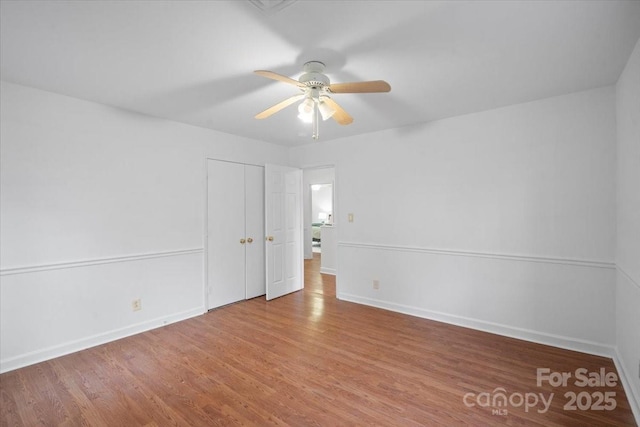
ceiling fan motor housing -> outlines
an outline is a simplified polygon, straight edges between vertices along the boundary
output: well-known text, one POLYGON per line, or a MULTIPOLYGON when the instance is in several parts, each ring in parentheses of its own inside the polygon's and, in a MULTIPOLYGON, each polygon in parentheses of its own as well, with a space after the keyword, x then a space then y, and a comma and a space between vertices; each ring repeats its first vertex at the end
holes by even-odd
POLYGON ((311 61, 304 64, 304 69, 305 73, 299 77, 299 82, 310 88, 317 89, 321 89, 326 86, 329 86, 330 82, 329 78, 325 75, 322 72, 325 66, 322 62, 316 61, 311 61))

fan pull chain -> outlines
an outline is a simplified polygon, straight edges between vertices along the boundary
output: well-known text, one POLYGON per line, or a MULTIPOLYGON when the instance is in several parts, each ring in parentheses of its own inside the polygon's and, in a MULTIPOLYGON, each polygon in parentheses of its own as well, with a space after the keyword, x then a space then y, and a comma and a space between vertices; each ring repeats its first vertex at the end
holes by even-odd
POLYGON ((314 99, 313 111, 312 116, 312 137, 314 140, 318 140, 319 138, 319 99, 314 99))

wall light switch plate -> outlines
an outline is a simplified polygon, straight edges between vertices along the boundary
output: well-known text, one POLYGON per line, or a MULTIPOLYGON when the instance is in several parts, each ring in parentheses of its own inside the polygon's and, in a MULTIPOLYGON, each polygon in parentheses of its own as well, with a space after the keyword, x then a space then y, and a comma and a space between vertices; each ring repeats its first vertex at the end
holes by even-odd
POLYGON ((354 220, 354 215, 353 213, 349 213, 348 216, 348 222, 352 223, 354 220))

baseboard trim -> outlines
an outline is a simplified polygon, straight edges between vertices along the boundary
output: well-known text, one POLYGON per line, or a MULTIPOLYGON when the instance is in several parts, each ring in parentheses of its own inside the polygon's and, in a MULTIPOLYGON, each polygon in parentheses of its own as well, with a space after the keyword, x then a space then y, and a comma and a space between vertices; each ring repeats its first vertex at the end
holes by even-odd
POLYGON ((320 272, 321 274, 336 275, 336 270, 332 268, 322 267, 321 266, 320 272))
POLYGON ((624 389, 627 396, 627 399, 634 415, 637 424, 640 425, 640 390, 636 390, 629 379, 634 377, 629 374, 623 362, 617 346, 614 349, 613 360, 620 377, 624 389))
POLYGON ((61 344, 21 355, 0 361, 0 373, 4 373, 10 371, 83 350, 147 331, 201 315, 206 312, 206 308, 203 306, 165 316, 164 316, 139 323, 122 328, 95 335, 82 339, 61 344))
POLYGON ((178 256, 203 253, 204 248, 195 248, 191 249, 130 255, 116 257, 100 258, 85 260, 70 262, 64 262, 21 267, 5 268, 0 270, 0 276, 23 274, 43 271, 63 269, 82 267, 105 264, 127 262, 150 259, 157 258, 178 256))
POLYGON ((614 353, 614 347, 609 345, 557 335, 540 332, 481 320, 424 309, 350 294, 340 293, 336 295, 338 299, 401 313, 463 327, 541 344, 605 357, 612 358, 614 353))
POLYGON ((605 357, 612 359, 617 370, 628 400, 636 421, 640 426, 640 390, 635 390, 632 385, 629 374, 621 358, 617 347, 593 342, 518 328, 496 323, 433 311, 344 293, 338 293, 337 298, 341 300, 370 306, 463 327, 509 337, 579 352, 605 357))
POLYGON ((339 242, 337 247, 345 247, 380 250, 404 252, 413 252, 445 255, 496 259, 516 261, 569 265, 596 268, 615 269, 616 265, 614 262, 590 260, 572 259, 553 257, 545 257, 515 254, 494 253, 486 252, 475 252, 435 248, 404 246, 379 244, 348 242, 339 242))

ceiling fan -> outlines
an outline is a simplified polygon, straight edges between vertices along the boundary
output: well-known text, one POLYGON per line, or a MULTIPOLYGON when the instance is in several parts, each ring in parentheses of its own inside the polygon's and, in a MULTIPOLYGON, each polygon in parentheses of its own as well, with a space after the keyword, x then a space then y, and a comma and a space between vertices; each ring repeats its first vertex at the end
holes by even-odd
POLYGON ((318 139, 319 135, 318 129, 319 115, 324 121, 332 117, 338 124, 347 125, 353 122, 353 118, 331 98, 331 94, 346 93, 365 93, 388 92, 392 89, 389 84, 382 80, 331 84, 329 79, 323 72, 326 64, 318 61, 308 61, 303 68, 304 72, 298 80, 270 71, 262 70, 254 71, 257 75, 287 83, 296 86, 302 93, 286 99, 261 112, 254 117, 258 119, 264 119, 298 101, 302 100, 298 107, 299 113, 298 117, 305 122, 312 123, 312 139, 318 139))

